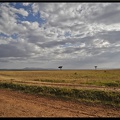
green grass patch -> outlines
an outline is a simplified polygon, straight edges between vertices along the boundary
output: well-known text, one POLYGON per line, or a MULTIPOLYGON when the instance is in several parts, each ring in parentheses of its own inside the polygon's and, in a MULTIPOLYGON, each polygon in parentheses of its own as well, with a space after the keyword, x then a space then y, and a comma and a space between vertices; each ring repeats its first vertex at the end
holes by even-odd
POLYGON ((120 87, 120 82, 107 82, 109 83, 104 83, 105 86, 114 87, 120 87))
POLYGON ((113 80, 105 81, 107 80, 103 81, 104 80, 101 81, 97 80, 99 81, 95 80, 97 81, 92 81, 92 80, 85 83, 82 84, 95 85, 100 86, 113 87, 120 87, 120 81, 114 81, 116 80, 112 81, 113 80))
POLYGON ((102 103, 107 103, 107 104, 120 106, 120 92, 105 91, 95 90, 81 90, 77 89, 63 88, 54 87, 40 86, 33 86, 20 84, 8 83, 0 83, 0 88, 10 88, 10 89, 23 91, 27 93, 32 93, 36 94, 49 95, 61 97, 66 98, 76 99, 80 100, 81 98, 81 100, 94 101, 98 101, 102 103))

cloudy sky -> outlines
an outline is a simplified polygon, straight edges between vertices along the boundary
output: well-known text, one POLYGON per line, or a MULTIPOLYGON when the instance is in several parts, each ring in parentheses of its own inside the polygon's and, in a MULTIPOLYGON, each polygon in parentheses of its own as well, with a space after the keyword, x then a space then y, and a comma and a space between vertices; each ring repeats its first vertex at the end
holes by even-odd
POLYGON ((58 68, 58 66, 62 65, 64 69, 93 69, 96 64, 99 68, 120 68, 120 3, 112 3, 114 2, 108 3, 107 2, 101 3, 93 3, 95 2, 88 3, 84 3, 80 2, 72 3, 59 2, 53 3, 46 2, 34 3, 29 3, 23 2, 19 3, 12 2, 8 3, 0 3, 0 68, 23 68, 27 67, 44 68, 58 68))

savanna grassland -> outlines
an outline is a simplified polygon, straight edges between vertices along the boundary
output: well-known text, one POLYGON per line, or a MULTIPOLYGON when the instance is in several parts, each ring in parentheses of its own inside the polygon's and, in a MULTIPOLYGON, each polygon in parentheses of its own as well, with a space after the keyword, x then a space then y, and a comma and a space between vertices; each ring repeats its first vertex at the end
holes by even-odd
MULTIPOLYGON (((114 111, 110 114, 108 109, 108 114, 104 112, 98 115, 97 114, 99 113, 93 114, 83 115, 78 112, 73 115, 67 114, 69 113, 63 114, 58 114, 54 112, 52 115, 46 115, 44 114, 40 115, 40 114, 35 116, 81 116, 88 116, 86 117, 93 116, 102 116, 100 117, 106 116, 104 117, 111 116, 120 116, 120 70, 45 70, 41 71, 0 71, 0 90, 3 92, 8 93, 3 89, 6 88, 10 90, 15 90, 12 94, 17 90, 17 91, 21 91, 25 93, 27 95, 35 95, 45 97, 45 96, 51 98, 65 100, 64 102, 68 100, 72 101, 76 101, 79 102, 74 104, 83 104, 92 105, 98 109, 97 106, 99 105, 104 106, 108 106, 110 110, 114 111), (116 108, 113 110, 114 106, 116 108)), ((4 109, 1 114, 1 116, 5 116, 3 113, 4 109)), ((16 113, 16 116, 26 116, 21 113, 23 115, 17 115, 16 113)), ((92 110, 88 111, 85 113, 89 112, 88 113, 92 110)), ((51 104, 52 107, 55 106, 51 104)), ((75 108, 76 109, 80 110, 81 109, 75 108)), ((70 106, 69 104, 68 109, 70 106)), ((7 115, 10 114, 9 112, 7 115)), ((5 96, 2 97, 5 98, 5 96)), ((57 102, 56 99, 55 102, 57 102)), ((74 109, 72 106, 71 109, 73 108, 74 109)), ((50 110, 50 105, 49 108, 50 110)), ((25 115, 28 116, 30 115, 25 115)))
POLYGON ((49 71, 45 70, 47 71, 0 71, 0 80, 3 81, 11 81, 32 82, 37 81, 42 82, 59 83, 66 83, 87 85, 107 86, 116 87, 120 87, 120 70, 65 70, 57 71, 59 70, 54 71, 54 70, 49 71))

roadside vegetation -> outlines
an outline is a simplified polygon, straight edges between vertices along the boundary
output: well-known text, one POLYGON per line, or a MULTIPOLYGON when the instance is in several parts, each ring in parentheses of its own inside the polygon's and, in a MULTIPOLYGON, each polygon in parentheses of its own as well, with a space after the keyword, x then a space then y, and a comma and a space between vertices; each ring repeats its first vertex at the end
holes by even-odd
POLYGON ((15 90, 23 91, 23 92, 35 94, 42 95, 48 96, 46 95, 53 96, 64 98, 68 98, 73 100, 74 98, 74 100, 91 102, 95 102, 105 104, 116 106, 120 107, 120 92, 105 91, 97 90, 82 90, 66 88, 53 87, 41 86, 33 86, 20 84, 8 83, 10 82, 6 83, 2 83, 1 81, 0 86, 0 88, 7 88, 15 90))
POLYGON ((112 91, 93 89, 78 89, 66 86, 62 87, 47 86, 43 85, 39 85, 39 83, 63 83, 67 84, 68 83, 80 85, 87 85, 89 86, 94 85, 99 87, 100 86, 104 86, 105 88, 109 87, 110 88, 120 88, 120 70, 55 70, 57 71, 51 70, 47 70, 49 71, 0 71, 0 88, 9 88, 15 90, 19 90, 28 93, 36 94, 41 95, 47 95, 57 97, 72 99, 80 101, 94 102, 112 105, 120 107, 120 92, 118 91, 112 91), (26 82, 33 82, 37 84, 38 85, 31 85, 26 82), (25 84, 22 84, 16 81, 21 81, 25 84))

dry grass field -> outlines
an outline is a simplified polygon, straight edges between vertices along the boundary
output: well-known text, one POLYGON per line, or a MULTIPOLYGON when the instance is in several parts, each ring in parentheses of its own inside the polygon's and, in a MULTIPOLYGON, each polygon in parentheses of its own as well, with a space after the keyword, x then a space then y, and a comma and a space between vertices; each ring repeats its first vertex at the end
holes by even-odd
POLYGON ((0 80, 3 81, 14 81, 31 82, 35 82, 39 83, 41 82, 58 83, 68 83, 82 85, 91 85, 115 87, 120 87, 120 70, 60 70, 62 71, 55 70, 57 71, 51 70, 47 71, 47 70, 45 71, 0 71, 0 80))
MULTIPOLYGON (((95 117, 110 117, 108 116, 115 117, 120 117, 120 70, 45 70, 41 71, 0 71, 0 88, 1 96, 0 100, 1 102, 0 107, 1 111, 0 112, 0 116, 15 116, 19 117, 20 116, 51 116, 55 117, 57 116, 61 117, 68 116, 90 117, 90 116, 95 117), (27 93, 32 93, 31 97, 33 97, 32 101, 28 100, 28 104, 32 104, 31 103, 31 102, 35 102, 34 95, 40 95, 47 96, 47 95, 51 98, 46 98, 46 103, 50 104, 49 103, 50 99, 55 103, 56 101, 56 105, 55 106, 51 104, 51 108, 48 104, 41 106, 41 110, 44 109, 43 110, 48 108, 48 113, 45 113, 44 114, 42 110, 40 113, 33 114, 29 114, 29 111, 32 112, 32 110, 27 110, 27 108, 22 103, 25 104, 25 100, 27 103, 27 99, 25 98, 24 97, 23 102, 20 102, 21 101, 20 96, 18 100, 16 92, 14 97, 14 93, 16 91, 11 92, 8 90, 4 90, 4 88, 9 88, 15 90, 21 90, 25 91, 25 92, 26 96, 30 96, 27 93), (83 107, 79 108, 81 107, 75 108, 77 107, 71 107, 70 103, 69 104, 60 100, 60 105, 62 102, 63 106, 62 104, 59 109, 61 113, 56 113, 55 111, 59 108, 54 107, 57 106, 57 100, 53 97, 57 96, 56 98, 59 99, 60 97, 64 98, 64 97, 71 101, 72 99, 77 100, 81 103, 71 103, 71 104, 75 104, 72 106, 81 106, 83 101, 84 104, 85 102, 90 105, 85 105, 87 109, 87 107, 92 108, 87 110, 85 110, 85 114, 81 114, 81 109, 83 112, 83 107), (14 110, 16 108, 15 103, 16 105, 15 101, 19 101, 22 107, 22 110, 26 112, 21 113, 21 115, 17 113, 12 112, 11 115, 10 114, 9 112, 4 112, 8 109, 6 108, 3 109, 3 106, 9 106, 9 110, 10 109, 14 110), (99 109, 103 110, 103 107, 107 112, 99 112, 98 113, 99 109), (65 111, 63 109, 65 105, 67 110, 68 108, 68 112, 65 113, 65 111), (72 109, 75 111, 75 109, 80 112, 71 113, 72 109), (54 112, 51 114, 49 113, 51 110, 52 108, 54 112), (91 111, 96 111, 96 114, 91 113, 91 111), (61 114, 63 110, 65 114, 61 114), (7 98, 11 98, 6 101, 7 98), (69 112, 69 107, 70 107, 70 111, 69 112), (14 108, 11 107, 15 106, 14 108), (96 107, 99 106, 100 108, 96 107), (51 95, 52 97, 49 96, 51 95), (13 96, 13 101, 12 99, 13 96)), ((22 112, 19 109, 15 112, 22 112)), ((38 108, 37 108, 36 104, 34 104, 36 109, 40 109, 38 108)), ((28 108, 32 106, 28 105, 28 108)), ((22 98, 22 95, 20 95, 21 97, 22 98)), ((18 93, 21 94, 23 93, 18 93)), ((38 100, 37 103, 38 105, 38 100)))

